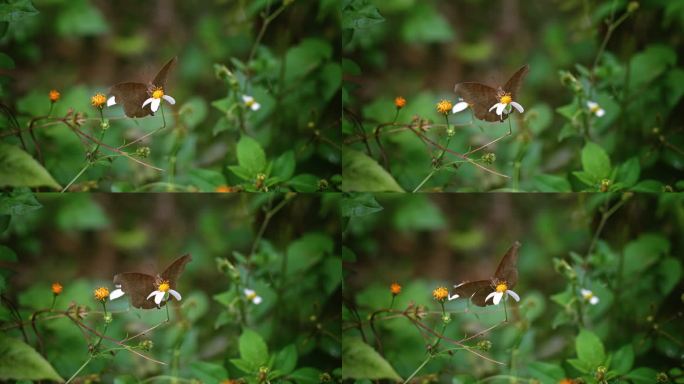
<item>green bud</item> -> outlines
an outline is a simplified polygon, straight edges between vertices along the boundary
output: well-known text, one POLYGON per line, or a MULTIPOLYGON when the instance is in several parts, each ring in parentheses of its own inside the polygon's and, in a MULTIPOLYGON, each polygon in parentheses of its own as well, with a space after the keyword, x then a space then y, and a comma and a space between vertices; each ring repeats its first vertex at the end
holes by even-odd
POLYGON ((489 164, 489 165, 493 164, 496 160, 496 156, 495 153, 486 153, 482 155, 481 159, 485 164, 489 164))
POLYGON ((320 179, 318 182, 318 190, 321 191, 327 190, 329 188, 329 184, 327 180, 323 179, 320 179))
POLYGON ((659 383, 666 383, 670 382, 670 380, 666 372, 658 372, 656 376, 656 381, 659 383))
POLYGON ((453 127, 448 127, 446 133, 448 137, 453 137, 455 134, 455 128, 453 127))
POLYGON ((140 147, 136 149, 135 155, 141 158, 148 158, 151 152, 150 148, 146 146, 142 147, 140 147))
POLYGON ((113 318, 113 317, 111 313, 107 313, 104 317, 104 321, 106 324, 110 324, 112 322, 113 318))
POLYGON ((319 382, 323 383, 332 381, 332 378, 330 374, 326 372, 325 372, 319 375, 319 382))
POLYGON ((612 184, 612 181, 608 179, 605 179, 601 180, 599 188, 600 192, 607 192, 612 184))
POLYGON ((451 315, 447 313, 445 313, 442 317, 442 319, 443 323, 447 324, 451 322, 451 315))
POLYGON ((100 125, 102 130, 107 130, 110 126, 109 120, 108 119, 104 119, 101 123, 100 125))
POLYGON ((632 1, 628 4, 627 11, 630 13, 632 13, 639 9, 639 3, 636 1, 632 1))
POLYGON ((145 341, 141 341, 138 345, 139 348, 144 351, 151 351, 154 346, 154 345, 153 341, 149 340, 143 340, 145 341))
POLYGON ((490 350, 492 346, 492 342, 488 340, 481 340, 476 344, 476 348, 482 351, 486 352, 490 350))

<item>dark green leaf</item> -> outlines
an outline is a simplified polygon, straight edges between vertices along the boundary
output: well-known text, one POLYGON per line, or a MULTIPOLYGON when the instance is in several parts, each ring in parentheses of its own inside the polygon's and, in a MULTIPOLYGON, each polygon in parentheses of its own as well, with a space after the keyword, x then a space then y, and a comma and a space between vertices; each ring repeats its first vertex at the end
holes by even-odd
POLYGON ((250 329, 245 329, 239 339, 239 349, 241 358, 252 366, 257 368, 266 364, 269 361, 268 348, 262 337, 256 332, 250 329))
POLYGON ((603 344, 596 334, 585 329, 582 329, 576 339, 576 349, 578 358, 592 368, 596 367, 604 363, 606 357, 603 344))
POLYGON ((0 143, 0 187, 4 186, 15 187, 49 187, 55 189, 61 189, 61 187, 45 169, 42 165, 21 149, 12 145, 0 143))
POLYGON ((343 166, 342 164, 343 175, 342 190, 347 191, 378 192, 402 192, 404 191, 390 174, 375 161, 363 153, 352 149, 343 149, 343 166))
POLYGON ((20 340, 8 337, 0 333, 0 380, 52 380, 60 382, 64 381, 47 360, 46 360, 30 346, 20 340))
POLYGON ((389 379, 395 381, 402 381, 402 379, 390 364, 378 353, 361 339, 357 337, 344 337, 342 344, 342 379, 355 379, 359 380, 366 379, 374 380, 377 379, 389 379))
POLYGON ((595 180, 599 181, 609 177, 611 172, 611 165, 610 160, 607 154, 603 149, 603 148, 596 144, 591 142, 587 142, 582 151, 582 163, 584 171, 591 175, 595 180))
POLYGON ((239 165, 250 173, 250 176, 255 177, 258 173, 262 173, 266 167, 266 156, 264 150, 258 142, 249 136, 243 135, 237 145, 237 156, 239 165))

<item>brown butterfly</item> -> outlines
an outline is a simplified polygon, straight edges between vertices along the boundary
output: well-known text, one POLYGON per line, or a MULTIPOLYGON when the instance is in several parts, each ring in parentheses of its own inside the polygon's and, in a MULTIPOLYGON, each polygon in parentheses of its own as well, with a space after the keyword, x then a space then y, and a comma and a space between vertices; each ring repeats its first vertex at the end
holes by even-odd
MULTIPOLYGON (((151 297, 148 301, 148 296, 154 291, 158 290, 159 285, 163 282, 167 282, 169 286, 169 290, 175 290, 177 279, 184 269, 186 264, 192 260, 190 255, 187 254, 178 258, 172 263, 160 274, 156 276, 135 272, 122 273, 115 275, 113 281, 116 287, 122 291, 117 297, 126 294, 130 296, 131 303, 134 307, 144 309, 149 309, 158 307, 151 297)), ((160 306, 164 305, 165 301, 162 301, 160 306)), ((169 295, 169 299, 173 296, 169 295)))
POLYGON ((519 89, 524 78, 529 71, 529 65, 524 65, 516 72, 510 78, 503 87, 499 86, 496 89, 481 83, 473 82, 463 82, 455 85, 454 91, 468 103, 477 119, 493 122, 505 120, 509 114, 504 114, 498 115, 491 109, 495 104, 500 103, 502 97, 509 95, 512 101, 516 101, 519 89))
MULTIPOLYGON (((510 294, 511 290, 517 282, 518 278, 517 263, 518 257, 518 253, 521 243, 516 241, 508 250, 501 260, 493 277, 488 280, 482 280, 470 282, 466 282, 456 285, 450 298, 460 297, 461 298, 469 298, 476 305, 482 307, 494 304, 498 304, 498 300, 488 300, 488 296, 498 291, 497 287, 505 286, 504 289, 510 294)), ((512 296, 517 298, 517 294, 513 293, 512 296)))
MULTIPOLYGON (((110 90, 109 94, 114 97, 113 101, 118 104, 122 104, 127 117, 144 117, 148 115, 155 115, 149 104, 143 107, 143 103, 151 96, 155 89, 164 89, 169 71, 177 61, 177 57, 173 57, 164 65, 151 82, 146 84, 135 82, 125 82, 114 85, 110 90)), ((108 106, 111 105, 108 101, 108 106)))

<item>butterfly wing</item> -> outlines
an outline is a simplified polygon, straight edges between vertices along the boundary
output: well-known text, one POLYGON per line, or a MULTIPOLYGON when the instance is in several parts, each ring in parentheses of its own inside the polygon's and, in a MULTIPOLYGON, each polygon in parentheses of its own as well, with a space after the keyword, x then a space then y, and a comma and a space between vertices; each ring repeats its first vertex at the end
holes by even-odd
POLYGON ((529 71, 529 65, 524 65, 513 74, 503 87, 504 91, 510 93, 513 100, 517 102, 517 94, 522 83, 522 82, 529 71))
POLYGON ((144 117, 152 114, 149 104, 144 108, 141 107, 147 98, 148 98, 147 87, 144 83, 126 82, 114 85, 110 90, 110 94, 114 96, 117 103, 123 105, 126 116, 131 117, 144 117))
POLYGON ((173 57, 162 67, 154 78, 151 83, 156 87, 165 88, 167 76, 169 71, 170 71, 177 61, 177 57, 173 57))
POLYGON ((517 282, 518 276, 517 264, 519 249, 521 246, 520 242, 516 241, 508 250, 500 262, 494 277, 500 280, 505 280, 509 289, 513 288, 517 282))
POLYGON ((477 281, 469 282, 462 283, 456 286, 453 290, 453 294, 458 294, 462 298, 468 298, 476 305, 482 307, 486 306, 484 300, 488 294, 492 292, 490 280, 481 280, 477 281))
POLYGON ((493 111, 490 112, 489 109, 498 102, 496 89, 480 83, 472 82, 463 82, 455 85, 454 91, 465 100, 473 111, 476 118, 481 120, 493 122, 502 121, 500 116, 493 111))
POLYGON ((157 307, 153 299, 147 300, 147 296, 156 289, 155 284, 155 279, 153 276, 141 273, 133 272, 126 273, 121 273, 114 276, 114 285, 120 285, 125 294, 129 296, 132 306, 143 309, 151 309, 157 307))
POLYGON ((161 274, 161 278, 169 282, 171 288, 175 289, 177 280, 180 275, 183 271, 186 264, 192 260, 191 255, 187 254, 180 257, 170 264, 161 274))

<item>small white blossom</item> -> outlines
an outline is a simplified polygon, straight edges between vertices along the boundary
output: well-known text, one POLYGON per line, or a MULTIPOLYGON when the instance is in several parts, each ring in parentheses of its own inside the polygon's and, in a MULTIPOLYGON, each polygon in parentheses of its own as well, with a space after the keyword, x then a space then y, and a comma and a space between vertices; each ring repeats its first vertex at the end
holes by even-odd
POLYGON ((605 115, 605 109, 601 108, 599 104, 593 101, 587 101, 587 106, 592 114, 593 114, 598 117, 601 117, 605 115))
POLYGON ((592 305, 597 305, 600 301, 598 297, 594 295, 592 291, 587 289, 582 288, 580 291, 583 298, 587 301, 592 305))
POLYGON ((262 298, 256 294, 257 293, 253 290, 245 287, 244 291, 245 297, 246 295, 247 300, 251 301, 253 304, 257 305, 261 303, 262 302, 262 298))
POLYGON ((154 291, 148 295, 147 300, 154 296, 154 302, 158 307, 163 300, 168 300, 172 295, 176 300, 180 301, 181 297, 180 293, 172 289, 167 281, 163 281, 158 284, 158 288, 154 291))
POLYGON ((160 105, 162 98, 170 104, 175 104, 176 102, 174 98, 170 96, 165 94, 162 88, 157 88, 152 91, 150 98, 146 99, 142 106, 143 109, 149 103, 152 112, 156 112, 160 105))
POLYGON ((110 301, 121 297, 126 293, 121 289, 121 285, 119 284, 118 284, 116 286, 117 289, 113 290, 109 295, 110 301))
POLYGON ((501 301, 504 296, 510 296, 517 301, 521 301, 519 295, 513 291, 508 289, 507 283, 498 283, 496 286, 495 291, 490 293, 486 298, 485 302, 489 301, 490 298, 493 298, 494 305, 498 305, 501 301))
POLYGON ((457 102, 452 109, 452 113, 455 114, 464 110, 467 108, 468 108, 469 104, 467 102, 460 100, 462 101, 457 102))
POLYGON ((247 95, 243 95, 242 98, 244 102, 247 107, 254 111, 256 111, 260 109, 260 104, 251 96, 247 95))
POLYGON ((519 113, 524 113, 524 108, 520 104, 513 100, 510 94, 500 91, 502 92, 498 94, 499 102, 493 105, 489 110, 490 112, 496 108, 496 114, 500 116, 503 121, 503 116, 504 112, 507 115, 512 112, 514 107, 519 113))

